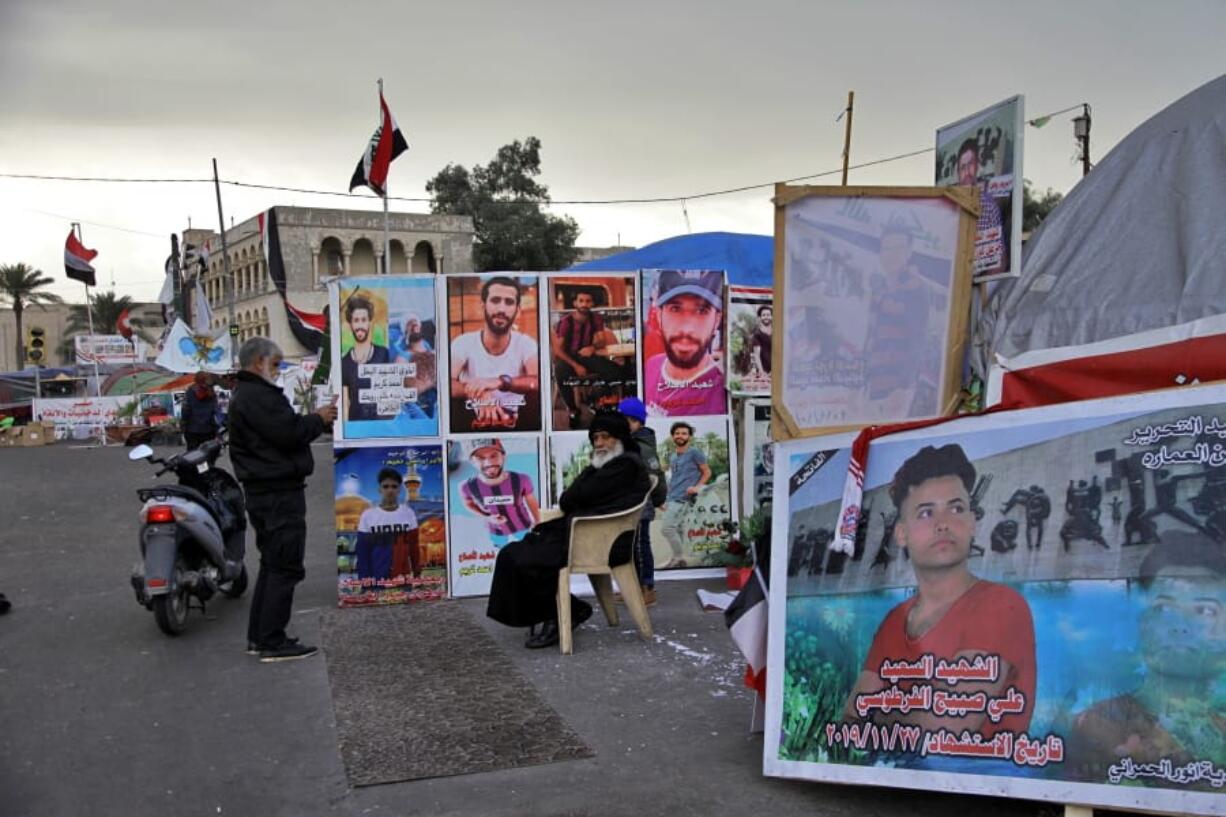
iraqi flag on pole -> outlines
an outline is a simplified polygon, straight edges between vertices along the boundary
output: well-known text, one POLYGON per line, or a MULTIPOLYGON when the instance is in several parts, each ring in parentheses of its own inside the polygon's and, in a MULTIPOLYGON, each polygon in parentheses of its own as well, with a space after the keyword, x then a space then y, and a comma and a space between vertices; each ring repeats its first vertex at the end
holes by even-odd
POLYGON ((65 268, 67 277, 80 281, 87 286, 96 286, 95 268, 89 263, 98 255, 97 251, 86 248, 77 238, 74 231, 70 230, 65 244, 65 268))
POLYGON ((361 186, 366 186, 381 197, 386 195, 386 183, 391 162, 408 149, 408 144, 393 117, 381 93, 380 92, 381 123, 374 133, 366 149, 358 163, 350 182, 350 192, 361 186))

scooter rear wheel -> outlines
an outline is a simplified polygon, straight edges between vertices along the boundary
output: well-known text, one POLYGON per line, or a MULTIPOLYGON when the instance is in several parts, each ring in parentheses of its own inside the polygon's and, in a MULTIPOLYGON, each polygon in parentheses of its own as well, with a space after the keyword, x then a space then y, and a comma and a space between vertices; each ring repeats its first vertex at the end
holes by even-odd
POLYGON ((176 567, 173 589, 171 593, 154 597, 153 602, 153 612, 159 629, 168 636, 178 636, 186 629, 189 603, 188 591, 182 580, 182 571, 176 567))

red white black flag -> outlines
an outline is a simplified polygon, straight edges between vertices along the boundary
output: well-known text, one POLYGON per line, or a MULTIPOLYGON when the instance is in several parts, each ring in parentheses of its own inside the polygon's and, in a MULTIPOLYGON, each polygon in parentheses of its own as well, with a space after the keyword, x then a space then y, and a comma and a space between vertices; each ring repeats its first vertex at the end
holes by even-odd
POLYGON ((281 248, 276 209, 272 208, 259 214, 257 220, 268 273, 284 303, 289 328, 296 339, 311 353, 318 352, 325 336, 327 323, 324 313, 312 313, 294 306, 288 301, 287 272, 281 248))
POLYGON ((98 255, 97 251, 85 248, 77 238, 74 231, 70 230, 65 244, 65 268, 67 277, 83 282, 88 286, 96 286, 95 268, 89 263, 98 255))
POLYGON ((361 186, 367 187, 380 196, 386 196, 386 182, 391 162, 408 149, 408 145, 380 92, 381 123, 372 137, 352 176, 349 191, 361 186))

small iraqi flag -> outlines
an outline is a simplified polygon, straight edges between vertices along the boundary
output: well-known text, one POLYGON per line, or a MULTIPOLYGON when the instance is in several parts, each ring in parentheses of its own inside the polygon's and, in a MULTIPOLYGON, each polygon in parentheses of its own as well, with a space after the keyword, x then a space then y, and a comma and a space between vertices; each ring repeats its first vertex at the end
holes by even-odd
POLYGON ((366 186, 381 197, 386 195, 386 184, 390 163, 409 148, 408 144, 393 117, 381 93, 380 92, 381 123, 372 137, 362 157, 359 161, 350 182, 350 192, 361 186, 366 186))
POLYGON ((89 263, 99 254, 94 250, 85 248, 77 238, 74 231, 70 230, 65 244, 65 268, 67 277, 83 282, 86 286, 96 286, 95 268, 89 263))

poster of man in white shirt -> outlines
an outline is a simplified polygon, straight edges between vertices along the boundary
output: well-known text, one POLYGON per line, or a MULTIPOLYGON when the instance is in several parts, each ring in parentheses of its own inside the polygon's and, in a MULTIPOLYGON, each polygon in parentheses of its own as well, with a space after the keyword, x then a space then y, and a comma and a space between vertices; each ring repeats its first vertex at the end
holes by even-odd
POLYGON ((538 335, 538 284, 535 276, 453 276, 448 279, 451 432, 510 431, 541 431, 540 366, 538 335))

